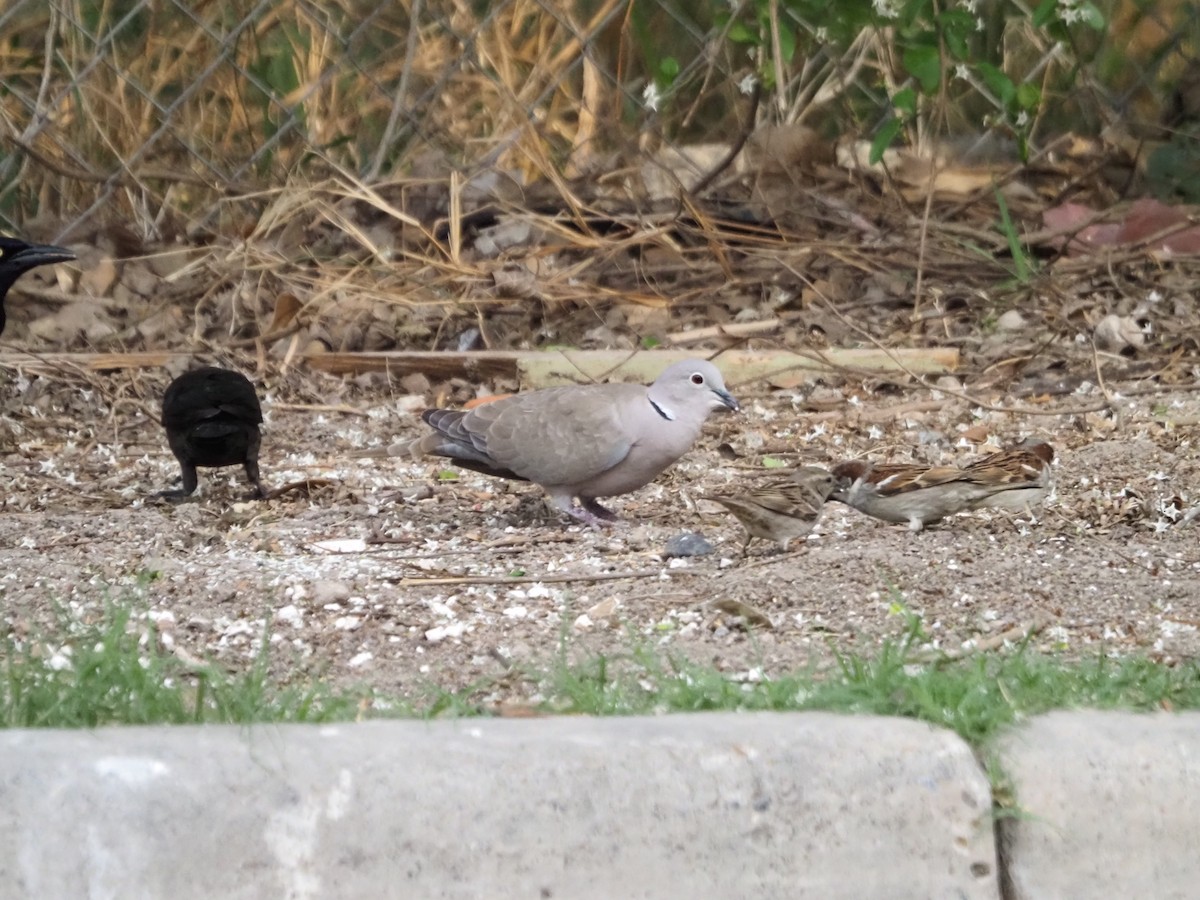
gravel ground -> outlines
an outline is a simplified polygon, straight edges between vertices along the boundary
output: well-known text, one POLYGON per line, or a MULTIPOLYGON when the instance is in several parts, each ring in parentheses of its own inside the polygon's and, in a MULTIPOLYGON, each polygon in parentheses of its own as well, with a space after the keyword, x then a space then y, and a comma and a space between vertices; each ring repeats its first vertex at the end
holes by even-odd
POLYGON ((920 615, 935 645, 949 651, 1032 625, 1034 646, 1076 654, 1141 652, 1172 662, 1200 652, 1200 559, 1194 515, 1200 458, 1192 436, 1199 403, 1188 391, 1118 400, 1116 416, 1080 412, 1096 399, 1092 387, 1042 403, 1035 417, 990 411, 923 389, 885 397, 850 382, 798 392, 742 393, 743 414, 714 417, 697 448, 655 484, 610 503, 627 521, 603 533, 569 524, 544 506, 537 488, 464 473, 449 481, 438 463, 356 458, 351 453, 418 433, 421 397, 398 395, 380 380, 296 376, 266 392, 263 473, 269 485, 319 478, 325 482, 264 502, 248 501, 240 469, 202 470, 200 497, 174 505, 149 496, 179 476, 154 415, 166 376, 118 376, 94 389, 69 381, 0 374, 5 397, 0 463, 5 490, 0 515, 0 589, 7 628, 44 639, 48 654, 68 640, 66 622, 94 619, 110 599, 133 597, 171 651, 243 668, 259 652, 264 633, 275 646, 273 668, 284 681, 322 677, 405 696, 492 680, 486 693, 495 701, 526 700, 537 686, 510 673, 552 662, 561 652, 622 654, 641 642, 748 679, 830 661, 832 650, 866 650, 905 631, 906 611, 920 615), (741 527, 716 504, 699 498, 763 476, 762 457, 821 465, 852 455, 961 464, 1032 433, 1058 449, 1055 492, 1035 521, 984 512, 965 514, 915 536, 831 501, 812 537, 785 555, 758 541, 740 558, 741 527), (715 552, 689 559, 666 559, 666 541, 686 530, 704 535, 715 552))

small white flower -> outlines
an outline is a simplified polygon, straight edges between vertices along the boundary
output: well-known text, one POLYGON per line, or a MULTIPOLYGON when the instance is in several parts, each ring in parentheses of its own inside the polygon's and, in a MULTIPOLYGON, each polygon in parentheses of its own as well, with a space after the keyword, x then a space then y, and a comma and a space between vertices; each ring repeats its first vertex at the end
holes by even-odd
POLYGON ((978 0, 963 0, 962 4, 964 9, 971 13, 975 13, 977 9, 978 0))
POLYGON ((966 80, 970 81, 970 72, 968 66, 963 63, 956 64, 954 76, 957 79, 966 80))
POLYGON ((976 21, 975 30, 979 32, 984 31, 985 27, 984 20, 980 17, 976 17, 976 21))
POLYGON ((757 84, 757 77, 752 72, 743 77, 739 83, 738 88, 741 94, 749 96, 754 90, 757 84))
POLYGON ((899 10, 894 0, 873 0, 873 6, 876 14, 885 19, 894 19, 899 17, 899 10))
POLYGON ((814 37, 815 41, 820 44, 827 44, 829 41, 828 29, 824 26, 820 26, 815 30, 814 37))
POLYGON ((1015 124, 1020 128, 1025 127, 1029 122, 1029 117, 1026 111, 1023 110, 1017 115, 1015 124))
POLYGON ((647 84, 643 90, 643 102, 646 108, 652 111, 658 111, 662 97, 657 84, 652 82, 647 84))

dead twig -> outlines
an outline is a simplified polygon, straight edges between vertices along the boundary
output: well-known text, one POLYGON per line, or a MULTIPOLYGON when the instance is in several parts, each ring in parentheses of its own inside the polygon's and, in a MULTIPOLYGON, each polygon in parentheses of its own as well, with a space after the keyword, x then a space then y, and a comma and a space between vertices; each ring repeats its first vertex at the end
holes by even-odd
POLYGON ((738 338, 754 336, 775 331, 793 319, 798 319, 799 315, 783 317, 774 317, 756 322, 733 323, 689 329, 669 334, 665 338, 666 343, 676 346, 708 340, 721 337, 738 338))
POLYGON ((881 352, 892 360, 898 368, 914 379, 921 387, 963 400, 977 407, 990 411, 1033 416, 1065 416, 1078 415, 1110 409, 1112 405, 1107 399, 1103 402, 1087 406, 1052 410, 990 404, 972 396, 966 392, 928 383, 922 376, 912 371, 895 355, 895 351, 889 348, 863 328, 845 317, 811 280, 781 260, 780 264, 818 294, 827 309, 848 327, 871 343, 881 352))
POLYGON ((718 176, 729 167, 741 152, 755 128, 757 120, 757 113, 762 94, 761 79, 756 79, 751 96, 746 118, 738 137, 730 148, 726 156, 715 165, 712 170, 700 179, 691 190, 692 196, 698 196, 711 185, 718 176))
POLYGON ((1011 643, 1023 641, 1045 628, 1052 620, 1047 614, 1037 614, 1033 619, 1010 628, 1000 633, 981 640, 973 639, 964 642, 960 648, 929 651, 916 655, 911 661, 918 663, 932 663, 936 664, 957 661, 972 655, 997 649, 1011 643))
POLYGON ((889 422, 911 413, 920 412, 934 412, 942 409, 950 402, 945 400, 931 400, 927 401, 914 401, 874 410, 845 408, 806 414, 806 422, 836 421, 851 424, 865 423, 870 424, 889 422))
POLYGON ((1117 412, 1116 401, 1112 393, 1107 386, 1103 373, 1099 357, 1099 351, 1094 339, 1091 344, 1093 366, 1099 388, 1106 400, 1108 405, 1117 413, 1119 424, 1119 410, 1117 412))
POLYGON ((266 500, 276 499, 288 493, 298 493, 308 496, 316 488, 325 487, 337 484, 337 480, 326 478, 309 478, 301 480, 290 482, 268 491, 261 499, 266 500))
POLYGON ((365 417, 370 415, 367 411, 343 404, 305 404, 276 402, 271 404, 271 409, 275 410, 318 413, 332 413, 365 417))
MULTIPOLYGON (((586 574, 549 574, 538 576, 519 576, 511 577, 503 575, 485 576, 454 576, 423 578, 415 578, 403 576, 385 576, 384 580, 402 587, 458 585, 531 584, 587 583, 617 580, 629 580, 661 577, 665 570, 656 569, 621 572, 586 574)), ((707 573, 679 569, 670 571, 670 575, 699 575, 707 573)))
MULTIPOLYGON (((515 550, 523 546, 557 543, 578 543, 579 535, 566 533, 558 535, 546 535, 536 536, 514 535, 484 544, 461 549, 439 551, 427 553, 388 557, 401 562, 415 562, 438 559, 451 556, 477 555, 484 550, 494 550, 504 552, 515 550)), ((396 545, 407 545, 413 543, 411 538, 390 538, 382 536, 374 536, 366 539, 365 543, 369 547, 396 545)))

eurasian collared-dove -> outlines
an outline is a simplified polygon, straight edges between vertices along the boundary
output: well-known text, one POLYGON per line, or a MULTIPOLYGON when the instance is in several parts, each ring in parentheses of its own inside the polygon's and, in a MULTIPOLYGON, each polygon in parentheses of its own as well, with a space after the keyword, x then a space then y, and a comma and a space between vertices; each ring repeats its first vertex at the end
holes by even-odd
POLYGON ((164 393, 162 408, 162 423, 166 430, 169 446, 181 465, 183 482, 182 490, 162 491, 160 496, 178 498, 190 495, 197 487, 197 466, 212 467, 242 464, 259 497, 266 496, 259 474, 258 459, 261 440, 259 426, 262 421, 261 409, 253 384, 240 373, 211 366, 190 371, 173 380, 164 393))
POLYGON ((752 486, 741 494, 726 496, 710 496, 706 498, 722 504, 740 521, 747 531, 742 550, 744 556, 751 540, 757 537, 777 542, 785 553, 790 541, 807 535, 813 528, 827 499, 836 486, 835 478, 828 470, 815 466, 807 466, 792 473, 791 477, 785 480, 778 479, 766 484, 752 486))
POLYGON ((446 457, 463 467, 498 477, 530 481, 543 487, 556 507, 589 525, 618 518, 595 499, 628 493, 646 485, 691 448, 710 412, 719 409, 739 410, 739 405, 726 389, 720 371, 706 360, 688 360, 670 365, 652 385, 608 384, 557 387, 521 393, 465 411, 428 409, 422 417, 435 431, 407 445, 408 452, 446 457))

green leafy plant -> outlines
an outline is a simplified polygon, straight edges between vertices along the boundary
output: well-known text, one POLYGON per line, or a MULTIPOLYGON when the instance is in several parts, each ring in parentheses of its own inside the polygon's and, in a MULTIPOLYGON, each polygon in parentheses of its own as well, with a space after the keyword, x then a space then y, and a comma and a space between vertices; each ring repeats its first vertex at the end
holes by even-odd
POLYGON ((1008 209, 1004 196, 1000 191, 996 191, 996 197, 1001 220, 1001 229, 1006 239, 1013 262, 1015 278, 1022 284, 1027 284, 1036 273, 1036 264, 1026 252, 1008 209))
POLYGON ((882 86, 888 93, 889 111, 874 129, 869 160, 874 164, 911 124, 944 122, 951 105, 968 120, 982 107, 981 125, 1011 133, 1023 159, 1028 155, 1029 138, 1044 103, 1042 81, 1052 66, 1065 75, 1077 65, 1067 49, 1080 46, 1070 38, 1076 28, 1103 30, 1106 22, 1099 8, 1089 0, 1046 0, 1034 10, 1009 0, 993 4, 964 0, 936 3, 929 0, 880 0, 825 4, 806 0, 752 0, 717 18, 730 44, 748 49, 756 64, 754 75, 768 91, 795 91, 812 97, 812 88, 789 76, 792 72, 823 68, 837 79, 850 69, 873 91, 882 86), (1003 37, 1020 26, 1028 39, 1025 53, 1007 59, 1003 37))
POLYGON ((0 640, 0 727, 94 727, 111 724, 165 724, 329 721, 354 718, 365 695, 332 689, 318 681, 296 686, 281 686, 270 677, 269 641, 263 640, 261 655, 247 671, 229 674, 216 664, 187 662, 161 649, 155 624, 133 605, 115 601, 108 605, 96 622, 81 624, 64 611, 54 633, 26 638, 9 635, 0 640))

